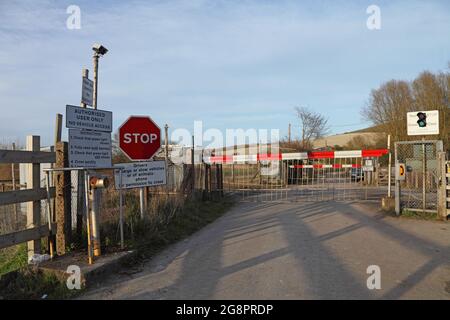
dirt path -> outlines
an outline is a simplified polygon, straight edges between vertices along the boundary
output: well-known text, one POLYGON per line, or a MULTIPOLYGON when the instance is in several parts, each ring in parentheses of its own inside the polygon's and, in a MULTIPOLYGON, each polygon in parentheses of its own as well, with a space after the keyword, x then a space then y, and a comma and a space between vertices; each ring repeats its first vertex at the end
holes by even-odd
POLYGON ((450 225, 445 223, 393 218, 380 213, 370 204, 328 202, 308 202, 304 203, 241 203, 231 211, 190 238, 169 248, 146 264, 141 272, 129 276, 119 275, 109 280, 100 287, 89 290, 82 298, 87 299, 339 299, 371 299, 375 298, 392 299, 450 299, 450 225), (369 265, 378 265, 381 269, 381 290, 368 290, 366 283, 368 276, 366 270, 369 265))

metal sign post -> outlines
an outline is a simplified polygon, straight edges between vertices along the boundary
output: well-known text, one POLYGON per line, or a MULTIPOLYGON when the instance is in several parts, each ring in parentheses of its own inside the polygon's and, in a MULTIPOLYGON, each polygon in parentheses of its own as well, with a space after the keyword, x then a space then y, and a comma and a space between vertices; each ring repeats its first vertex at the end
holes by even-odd
MULTIPOLYGON (((123 220, 123 193, 122 188, 123 187, 119 188, 119 215, 120 233, 121 249, 124 249, 124 239, 123 220)), ((119 176, 120 186, 122 186, 122 169, 119 169, 119 176)))
POLYGON ((91 240, 91 225, 89 215, 89 181, 90 177, 88 172, 85 172, 84 176, 85 178, 85 206, 86 222, 88 246, 88 262, 89 264, 93 264, 93 253, 91 240))

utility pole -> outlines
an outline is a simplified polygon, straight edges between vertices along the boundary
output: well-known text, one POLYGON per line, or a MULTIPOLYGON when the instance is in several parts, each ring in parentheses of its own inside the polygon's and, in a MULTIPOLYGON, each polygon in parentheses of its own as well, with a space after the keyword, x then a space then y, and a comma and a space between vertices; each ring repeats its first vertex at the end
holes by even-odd
POLYGON ((291 123, 289 123, 288 128, 288 142, 291 143, 291 123))
POLYGON ((97 109, 97 105, 98 105, 97 101, 98 93, 98 66, 99 58, 106 54, 109 50, 102 45, 98 44, 94 44, 92 48, 94 52, 93 59, 93 68, 94 76, 93 83, 94 81, 93 88, 93 109, 97 109))
POLYGON ((98 87, 98 67, 99 55, 96 51, 93 56, 93 67, 94 77, 93 82, 94 80, 93 97, 93 109, 97 109, 97 105, 98 87))

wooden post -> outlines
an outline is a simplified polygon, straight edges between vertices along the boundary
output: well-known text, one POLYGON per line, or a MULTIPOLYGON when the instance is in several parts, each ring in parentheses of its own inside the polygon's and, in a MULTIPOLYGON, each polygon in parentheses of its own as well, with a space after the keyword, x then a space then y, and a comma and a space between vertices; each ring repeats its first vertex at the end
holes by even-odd
MULTIPOLYGON (((27 202, 27 229, 32 228, 36 228, 40 226, 41 201, 35 201, 27 202)), ((40 163, 32 163, 27 165, 27 188, 36 190, 40 189, 40 163)), ((40 136, 27 136, 26 145, 27 151, 40 151, 40 136)), ((35 254, 41 254, 41 239, 36 240, 28 241, 28 259, 35 254)))
MULTIPOLYGON (((71 194, 70 181, 71 175, 70 171, 66 171, 62 172, 56 172, 56 186, 55 217, 57 225, 56 236, 56 251, 58 255, 62 255, 66 253, 66 247, 70 245, 71 241, 71 232, 72 228, 71 223, 71 194)), ((64 168, 68 167, 68 142, 58 142, 56 145, 56 159, 55 168, 64 168)))

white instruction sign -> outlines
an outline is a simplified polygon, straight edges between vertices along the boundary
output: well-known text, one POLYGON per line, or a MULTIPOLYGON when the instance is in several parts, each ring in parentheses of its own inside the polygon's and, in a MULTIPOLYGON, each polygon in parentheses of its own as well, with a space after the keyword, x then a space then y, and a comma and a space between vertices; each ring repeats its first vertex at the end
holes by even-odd
POLYGON ((69 129, 69 166, 71 167, 100 168, 111 167, 112 161, 112 155, 111 134, 107 132, 93 131, 87 130, 69 129))
POLYGON ((93 130, 107 132, 112 132, 112 112, 108 111, 95 109, 78 107, 76 106, 66 105, 66 127, 68 128, 93 130))
POLYGON ((146 161, 144 162, 137 162, 117 164, 116 167, 121 167, 122 177, 120 177, 120 170, 115 170, 115 185, 116 189, 140 188, 141 187, 165 185, 166 183, 166 170, 165 161, 146 161))

